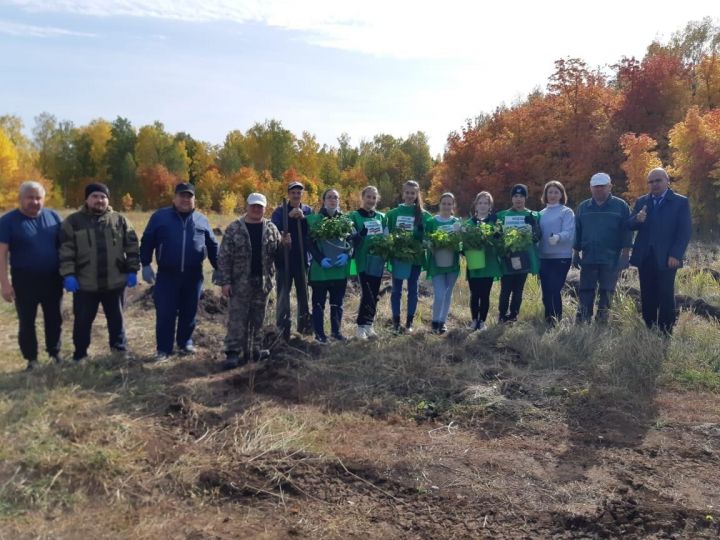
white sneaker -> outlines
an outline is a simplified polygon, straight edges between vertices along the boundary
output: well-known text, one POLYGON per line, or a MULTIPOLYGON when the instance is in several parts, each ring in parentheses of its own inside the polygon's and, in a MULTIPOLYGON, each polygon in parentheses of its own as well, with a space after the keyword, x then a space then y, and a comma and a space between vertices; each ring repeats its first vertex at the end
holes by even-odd
POLYGON ((476 328, 477 331, 483 331, 487 330, 487 327, 485 322, 483 321, 478 321, 476 328))
POLYGON ((356 332, 355 337, 359 339, 363 339, 363 340, 368 338, 367 334, 366 327, 358 324, 356 332))
POLYGON ((366 325, 365 328, 365 335, 369 338, 374 338, 378 337, 378 336, 374 329, 373 325, 366 325))

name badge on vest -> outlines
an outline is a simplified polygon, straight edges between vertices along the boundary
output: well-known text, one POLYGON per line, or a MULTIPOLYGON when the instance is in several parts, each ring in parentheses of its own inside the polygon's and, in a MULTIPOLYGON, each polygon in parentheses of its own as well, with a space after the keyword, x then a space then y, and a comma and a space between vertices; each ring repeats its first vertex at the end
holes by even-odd
POLYGON ((364 225, 367 231, 367 235, 369 236, 381 234, 383 233, 382 225, 380 221, 371 219, 364 222, 364 225))
POLYGON ((414 227, 415 220, 415 216, 398 216, 396 221, 396 225, 398 229, 406 231, 412 231, 414 227))
POLYGON ((525 220, 525 216, 505 216, 504 221, 504 226, 510 228, 520 228, 526 225, 525 220))

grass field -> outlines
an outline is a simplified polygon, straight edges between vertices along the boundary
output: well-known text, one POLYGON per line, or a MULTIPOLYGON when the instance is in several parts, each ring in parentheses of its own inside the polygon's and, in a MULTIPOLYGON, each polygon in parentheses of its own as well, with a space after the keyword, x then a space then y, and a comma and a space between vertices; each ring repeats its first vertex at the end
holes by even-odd
MULTIPOLYGON (((519 324, 491 327, 484 333, 469 333, 468 289, 463 281, 458 282, 447 336, 429 334, 430 282, 422 282, 416 334, 397 337, 390 333, 389 294, 381 298, 377 324, 380 340, 321 346, 295 336, 287 346, 268 336, 273 358, 229 373, 220 371, 225 307, 212 287, 205 293, 196 338, 200 354, 160 364, 150 362, 154 349, 154 311, 145 284, 128 294, 127 329, 132 358, 108 356, 103 316, 96 321, 88 365, 53 367, 26 374, 17 347, 17 326, 12 304, 1 305, 0 414, 0 538, 533 538, 537 537, 716 538, 720 535, 720 327, 717 320, 684 310, 671 340, 644 329, 631 294, 638 281, 633 270, 623 277, 608 326, 573 326, 574 298, 565 296, 566 321, 551 330, 544 327, 537 281, 529 279, 519 324)), ((678 274, 678 292, 720 307, 720 285, 711 272, 720 270, 718 249, 699 245, 692 248, 689 267, 678 274)), ((349 287, 343 331, 352 336, 357 305, 356 287, 349 287)), ((64 353, 70 354, 70 297, 65 299, 64 353)), ((148 215, 129 215, 140 232, 148 215)), ((228 222, 212 216, 211 224, 222 227, 228 222)), ((494 287, 491 317, 498 299, 494 287)))

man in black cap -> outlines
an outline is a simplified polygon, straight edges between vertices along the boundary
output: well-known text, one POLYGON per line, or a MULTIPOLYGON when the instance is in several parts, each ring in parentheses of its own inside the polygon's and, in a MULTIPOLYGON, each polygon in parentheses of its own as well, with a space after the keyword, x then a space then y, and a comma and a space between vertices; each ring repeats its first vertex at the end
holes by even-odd
POLYGON ((109 206, 109 191, 106 185, 94 182, 85 187, 86 202, 79 211, 72 214, 62 223, 59 252, 60 272, 65 290, 73 294, 74 325, 73 330, 74 360, 79 362, 87 357, 87 350, 90 344, 92 324, 96 316, 99 305, 102 304, 107 322, 111 350, 124 353, 128 350, 124 328, 123 311, 126 286, 133 287, 138 283, 136 273, 139 269, 138 244, 137 235, 128 220, 109 206))
POLYGON ((155 283, 154 296, 156 311, 156 360, 166 360, 173 352, 173 344, 176 342, 181 354, 193 354, 196 350, 192 340, 192 334, 196 325, 196 314, 203 283, 203 261, 207 256, 213 268, 217 268, 218 243, 206 216, 195 210, 195 190, 193 184, 181 183, 176 186, 172 206, 160 209, 153 213, 143 234, 140 251, 143 280, 149 284, 155 283), (158 268, 157 280, 151 264, 154 251, 158 268))
POLYGON ((276 259, 277 275, 277 290, 276 321, 277 327, 281 329, 285 338, 289 338, 291 326, 290 301, 290 291, 294 282, 297 302, 297 332, 308 335, 313 333, 309 309, 307 292, 308 244, 307 237, 308 229, 305 217, 313 212, 309 206, 302 203, 304 187, 300 181, 293 181, 288 186, 288 199, 287 203, 276 208, 273 213, 271 219, 272 223, 283 233, 289 232, 291 236, 291 243, 288 256, 288 269, 285 268, 284 257, 276 259), (289 230, 285 230, 285 221, 289 230))

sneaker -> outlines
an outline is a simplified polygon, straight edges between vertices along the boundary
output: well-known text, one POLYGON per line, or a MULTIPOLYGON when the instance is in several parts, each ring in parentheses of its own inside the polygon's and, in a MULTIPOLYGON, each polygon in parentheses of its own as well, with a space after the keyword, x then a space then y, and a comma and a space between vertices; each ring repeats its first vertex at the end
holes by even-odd
POLYGON ((40 367, 40 363, 35 359, 28 361, 25 371, 29 371, 28 372, 36 370, 40 367))
POLYGON ((238 352, 228 352, 226 356, 226 361, 223 363, 222 368, 224 370, 231 370, 239 367, 240 363, 240 358, 238 352))
POLYGON ((111 347, 111 353, 116 356, 117 356, 122 359, 129 359, 130 357, 130 353, 127 349, 123 348, 111 347))
POLYGON ((435 321, 432 321, 431 324, 431 333, 436 334, 440 333, 439 332, 439 323, 435 321))
POLYGON ((171 355, 167 353, 162 351, 157 351, 153 357, 153 361, 159 362, 169 360, 170 356, 171 355))
POLYGON ((447 327, 445 323, 438 323, 438 334, 445 334, 447 331, 447 327))
POLYGON ((179 352, 180 355, 192 355, 196 354, 197 350, 195 346, 191 343, 187 343, 184 347, 180 347, 179 352))
POLYGON ((366 325, 365 328, 365 333, 368 339, 369 338, 377 338, 378 336, 374 329, 373 325, 372 324, 370 325, 366 325))
POLYGON ((328 340, 326 336, 323 335, 323 336, 316 335, 315 338, 315 342, 323 345, 328 344, 328 340))
POLYGON ((358 325, 356 331, 355 336, 357 339, 366 340, 368 337, 367 333, 366 326, 362 325, 358 325))
POLYGON ((77 353, 77 352, 73 354, 73 362, 76 364, 81 364, 85 362, 88 358, 88 357, 87 353, 77 353))
POLYGON ((52 362, 56 365, 59 365, 63 363, 63 359, 60 355, 59 352, 58 354, 50 355, 49 357, 52 362))
POLYGON ((252 355, 254 363, 255 362, 257 362, 265 360, 270 357, 270 351, 266 349, 257 349, 253 351, 252 355))
POLYGON ((342 342, 347 341, 347 339, 345 336, 340 333, 333 333, 332 336, 334 340, 342 342))
POLYGON ((480 320, 478 320, 476 324, 475 329, 477 331, 485 331, 487 330, 487 326, 485 322, 480 320))

